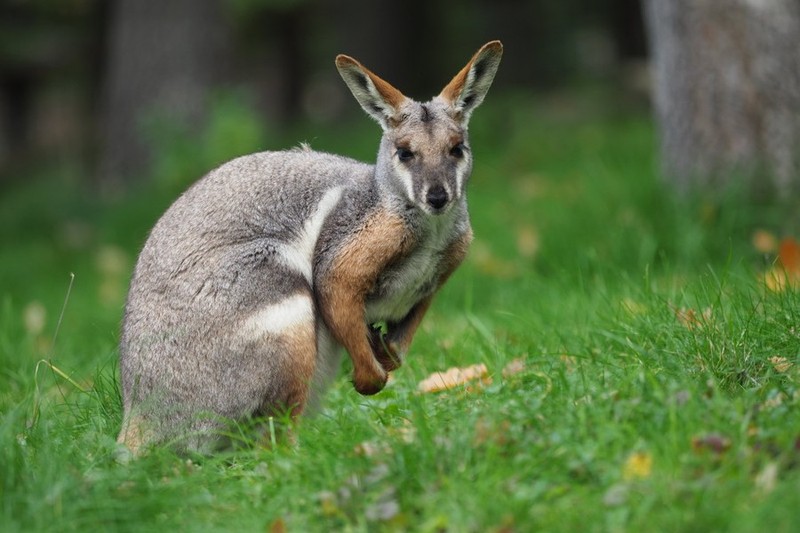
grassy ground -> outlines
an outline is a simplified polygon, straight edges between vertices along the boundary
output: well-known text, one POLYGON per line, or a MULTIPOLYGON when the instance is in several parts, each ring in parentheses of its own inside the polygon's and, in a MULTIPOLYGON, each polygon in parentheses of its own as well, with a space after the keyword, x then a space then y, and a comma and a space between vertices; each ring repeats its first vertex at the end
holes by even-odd
MULTIPOLYGON (((652 127, 644 116, 605 112, 572 99, 550 99, 534 106, 510 96, 491 100, 475 115, 472 138, 477 160, 470 195, 476 241, 468 261, 440 295, 416 339, 407 363, 383 393, 367 399, 352 391, 345 368, 328 396, 324 413, 299 428, 299 445, 259 449, 242 436, 240 449, 210 458, 187 460, 162 449, 128 465, 114 462, 114 440, 121 421, 115 348, 122 303, 135 256, 155 218, 201 166, 264 142, 280 147, 278 140, 253 129, 230 145, 232 108, 221 115, 200 146, 203 156, 192 158, 193 144, 173 137, 153 171, 162 183, 123 201, 99 202, 75 183, 75 171, 53 169, 3 191, 0 203, 0 530, 351 531, 793 531, 800 522, 800 359, 800 292, 767 289, 763 276, 776 258, 768 242, 757 251, 750 242, 754 231, 798 236, 797 209, 747 203, 736 193, 714 202, 674 199, 656 182, 652 127), (434 394, 418 394, 417 383, 434 371, 485 363, 492 381, 434 394), (503 376, 503 368, 519 358, 522 371, 503 376), (75 276, 62 318, 61 311, 72 272, 75 276)), ((290 141, 310 140, 313 146, 367 159, 375 152, 377 129, 365 119, 342 132, 308 125, 290 141)))

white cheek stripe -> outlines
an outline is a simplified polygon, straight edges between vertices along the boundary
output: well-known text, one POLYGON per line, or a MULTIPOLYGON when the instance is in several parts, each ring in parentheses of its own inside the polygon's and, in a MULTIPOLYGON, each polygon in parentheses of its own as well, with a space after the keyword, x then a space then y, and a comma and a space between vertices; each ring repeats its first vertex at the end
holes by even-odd
POLYGON ((457 164, 456 175, 456 188, 457 186, 456 198, 461 198, 464 192, 464 185, 467 177, 467 173, 466 169, 468 165, 466 160, 462 160, 457 164))
POLYGON ((400 179, 406 191, 407 196, 407 200, 411 202, 416 203, 414 192, 413 177, 411 173, 405 168, 401 165, 396 163, 394 165, 394 169, 396 173, 400 179))
POLYGON ((244 321, 241 330, 243 336, 252 340, 257 340, 266 335, 277 335, 291 328, 303 325, 313 328, 314 323, 313 306, 310 296, 303 294, 299 294, 290 297, 278 303, 267 306, 255 312, 244 321))
POLYGON ((312 284, 313 264, 313 256, 322 227, 325 221, 341 199, 343 188, 337 187, 327 191, 318 204, 312 216, 305 221, 299 239, 280 248, 280 254, 287 266, 302 274, 309 284, 312 284))

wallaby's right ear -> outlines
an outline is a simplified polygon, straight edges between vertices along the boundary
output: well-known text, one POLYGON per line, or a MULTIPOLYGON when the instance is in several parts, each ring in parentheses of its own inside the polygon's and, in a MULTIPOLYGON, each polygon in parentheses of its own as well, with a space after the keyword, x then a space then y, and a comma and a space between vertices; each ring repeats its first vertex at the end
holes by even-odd
POLYGON ((336 66, 343 79, 363 109, 380 123, 383 129, 387 130, 394 127, 401 121, 400 106, 407 99, 404 95, 390 84, 373 73, 356 60, 346 55, 337 55, 336 60, 336 66))

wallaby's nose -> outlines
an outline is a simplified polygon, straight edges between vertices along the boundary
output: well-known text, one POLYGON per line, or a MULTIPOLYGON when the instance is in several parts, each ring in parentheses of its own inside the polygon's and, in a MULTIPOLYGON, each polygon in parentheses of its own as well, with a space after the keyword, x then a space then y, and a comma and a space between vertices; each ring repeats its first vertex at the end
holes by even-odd
POLYGON ((435 185, 428 190, 426 200, 429 205, 436 210, 443 208, 449 200, 447 191, 445 189, 442 185, 435 185))

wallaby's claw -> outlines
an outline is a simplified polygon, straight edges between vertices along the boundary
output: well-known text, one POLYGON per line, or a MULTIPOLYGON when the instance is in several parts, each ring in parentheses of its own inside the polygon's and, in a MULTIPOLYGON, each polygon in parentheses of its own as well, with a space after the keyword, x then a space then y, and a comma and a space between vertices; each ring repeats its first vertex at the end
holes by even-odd
POLYGON ((401 366, 402 361, 398 353, 398 346, 394 342, 387 340, 388 335, 383 335, 379 328, 370 328, 370 344, 374 354, 375 358, 386 372, 390 372, 395 370, 401 366))

